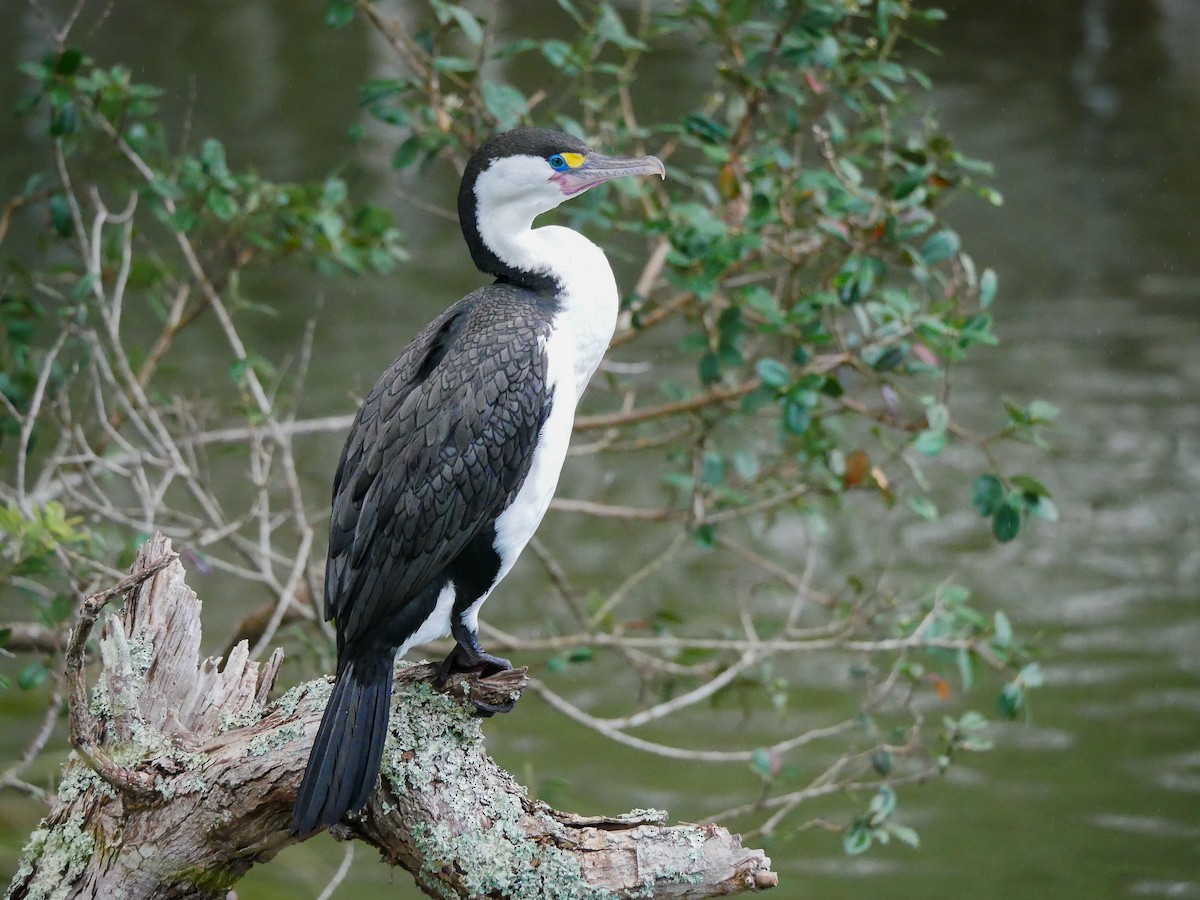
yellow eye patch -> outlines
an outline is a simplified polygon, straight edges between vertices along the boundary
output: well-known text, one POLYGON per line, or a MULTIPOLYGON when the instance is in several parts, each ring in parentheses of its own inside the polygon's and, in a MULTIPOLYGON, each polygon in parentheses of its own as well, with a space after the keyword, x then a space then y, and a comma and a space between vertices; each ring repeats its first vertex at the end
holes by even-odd
POLYGON ((578 168, 584 164, 585 160, 585 156, 581 154, 568 152, 565 152, 560 154, 570 168, 578 168))

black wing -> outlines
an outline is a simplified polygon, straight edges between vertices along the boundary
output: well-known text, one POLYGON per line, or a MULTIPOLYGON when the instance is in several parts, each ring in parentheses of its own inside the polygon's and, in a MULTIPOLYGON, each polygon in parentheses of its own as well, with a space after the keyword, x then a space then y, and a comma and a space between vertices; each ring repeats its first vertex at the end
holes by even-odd
POLYGON ((471 293, 424 329, 384 374, 367 397, 351 429, 335 477, 325 592, 325 616, 336 619, 340 647, 370 640, 379 631, 402 631, 401 639, 421 624, 413 600, 439 577, 471 541, 501 513, 526 478, 537 438, 550 407, 544 347, 554 310, 552 301, 524 289, 498 284, 471 293))

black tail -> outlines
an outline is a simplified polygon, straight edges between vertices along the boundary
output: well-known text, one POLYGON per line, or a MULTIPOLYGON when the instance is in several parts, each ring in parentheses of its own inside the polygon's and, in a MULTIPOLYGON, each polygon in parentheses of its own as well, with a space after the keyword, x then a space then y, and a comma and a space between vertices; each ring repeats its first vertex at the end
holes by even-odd
POLYGON ((355 812, 364 805, 378 778, 387 731, 393 675, 392 655, 384 657, 351 660, 339 674, 324 713, 295 803, 290 829, 293 834, 302 835, 339 822, 347 812, 355 812))

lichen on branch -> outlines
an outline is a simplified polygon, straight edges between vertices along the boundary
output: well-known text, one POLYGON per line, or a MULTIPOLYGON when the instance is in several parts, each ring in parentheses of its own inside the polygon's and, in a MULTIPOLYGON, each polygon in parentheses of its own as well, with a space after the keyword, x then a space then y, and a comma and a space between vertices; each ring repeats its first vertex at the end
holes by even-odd
MULTIPOLYGON (((53 897, 221 898, 255 862, 265 862, 296 839, 286 830, 305 760, 330 692, 328 679, 311 680, 268 702, 283 654, 278 651, 263 665, 250 660, 244 641, 224 661, 199 659, 201 605, 166 537, 157 534, 139 553, 128 579, 86 601, 67 650, 73 745, 54 808, 30 838, 7 896, 13 900, 53 897), (82 652, 106 602, 125 592, 124 610, 104 615, 100 641, 101 669, 89 699, 83 682, 82 652)), ((470 674, 454 676, 440 692, 432 687, 435 665, 400 663, 381 784, 365 810, 334 829, 338 838, 367 841, 388 861, 411 872, 422 891, 437 897, 710 897, 775 886, 776 877, 762 852, 742 848, 738 837, 715 825, 666 825, 666 813, 640 810, 612 818, 575 816, 534 801, 486 752, 481 724, 467 698, 505 700, 525 689, 524 669, 482 679, 470 674)))

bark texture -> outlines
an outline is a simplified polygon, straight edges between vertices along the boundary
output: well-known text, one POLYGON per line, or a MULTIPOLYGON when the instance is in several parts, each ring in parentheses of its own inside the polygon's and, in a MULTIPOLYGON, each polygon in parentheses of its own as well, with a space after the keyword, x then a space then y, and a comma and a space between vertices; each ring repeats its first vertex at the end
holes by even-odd
MULTIPOLYGON (((7 895, 14 900, 75 897, 222 898, 247 870, 296 840, 286 832, 292 802, 331 686, 327 678, 308 682, 267 703, 283 655, 278 650, 263 665, 249 659, 245 641, 235 646, 226 662, 199 660, 200 604, 166 538, 158 535, 143 548, 127 580, 86 602, 66 654, 73 746, 53 809, 30 838, 7 895), (104 604, 119 594, 129 595, 122 613, 105 615, 99 642, 102 669, 89 699, 84 683, 83 656, 90 631, 104 604)), ((485 754, 480 723, 464 700, 470 693, 496 702, 521 694, 525 678, 523 669, 486 679, 458 675, 441 693, 431 687, 434 665, 402 665, 397 677, 381 784, 365 810, 336 829, 338 837, 363 840, 377 848, 386 860, 411 872, 420 888, 437 897, 646 897, 703 898, 773 887, 778 881, 762 851, 744 849, 738 837, 715 825, 665 825, 666 813, 641 809, 617 817, 585 817, 559 812, 534 800, 485 754)))

